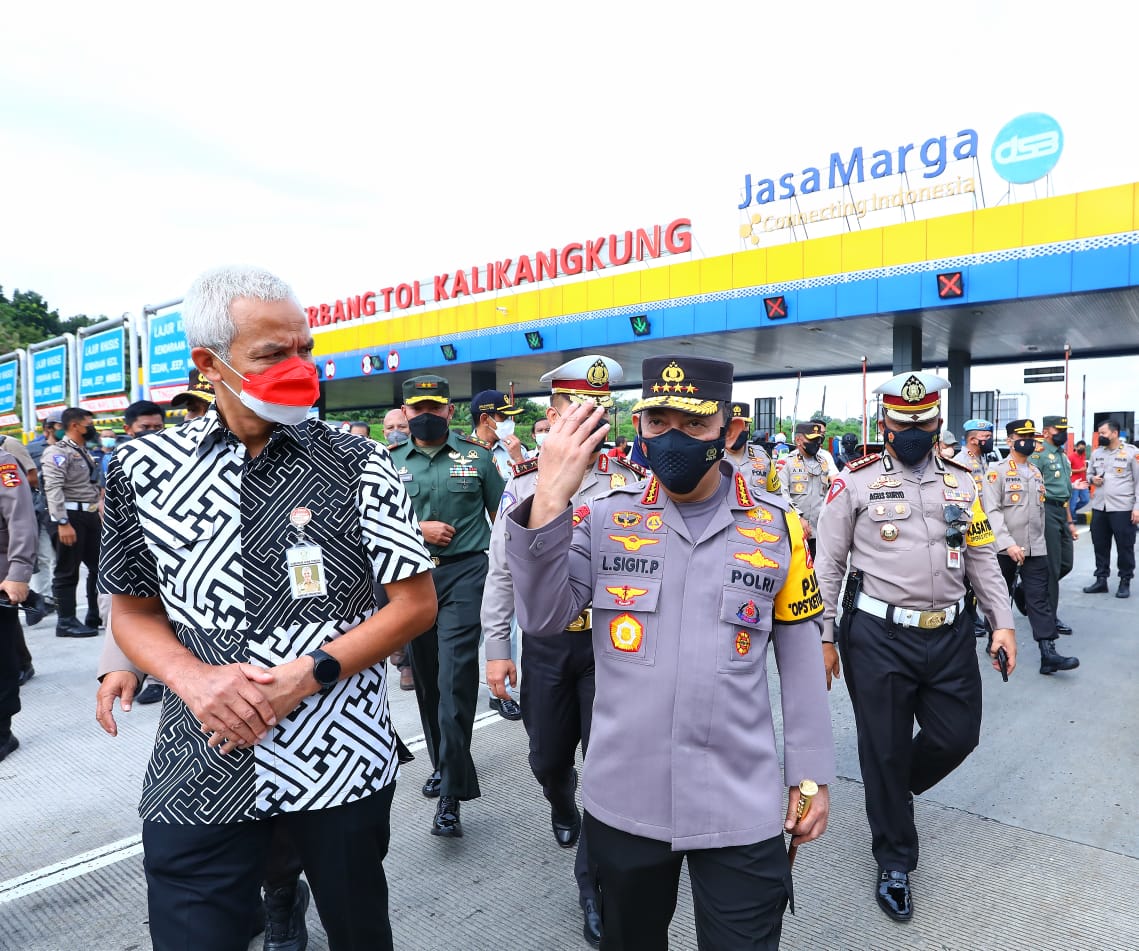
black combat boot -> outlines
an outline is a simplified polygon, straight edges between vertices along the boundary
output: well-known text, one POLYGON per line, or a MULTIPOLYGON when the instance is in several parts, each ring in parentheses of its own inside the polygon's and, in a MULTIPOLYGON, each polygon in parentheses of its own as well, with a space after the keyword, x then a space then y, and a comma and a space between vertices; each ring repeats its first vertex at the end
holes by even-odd
POLYGON ((272 889, 266 889, 264 896, 265 930, 263 942, 263 951, 304 951, 307 945, 308 932, 305 916, 309 902, 310 892, 307 883, 298 879, 295 888, 288 885, 272 889))
POLYGON ((1047 675, 1059 671, 1076 669, 1079 665, 1079 659, 1075 657, 1066 657, 1056 652, 1055 639, 1038 641, 1041 656, 1040 673, 1047 675))
POLYGON ((1124 579, 1120 578, 1119 585, 1115 596, 1118 598, 1129 598, 1130 594, 1130 579, 1124 579))

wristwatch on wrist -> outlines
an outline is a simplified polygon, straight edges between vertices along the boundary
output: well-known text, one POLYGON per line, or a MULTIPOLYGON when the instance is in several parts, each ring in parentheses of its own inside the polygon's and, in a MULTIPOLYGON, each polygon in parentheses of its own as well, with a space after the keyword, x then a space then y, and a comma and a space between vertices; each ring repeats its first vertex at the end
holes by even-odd
POLYGON ((55 520, 57 525, 65 525, 69 524, 69 519, 66 517, 64 517, 59 519, 55 520))
POLYGON ((339 661, 322 649, 317 649, 307 654, 314 660, 313 675, 323 691, 327 691, 336 685, 340 678, 341 666, 339 661))

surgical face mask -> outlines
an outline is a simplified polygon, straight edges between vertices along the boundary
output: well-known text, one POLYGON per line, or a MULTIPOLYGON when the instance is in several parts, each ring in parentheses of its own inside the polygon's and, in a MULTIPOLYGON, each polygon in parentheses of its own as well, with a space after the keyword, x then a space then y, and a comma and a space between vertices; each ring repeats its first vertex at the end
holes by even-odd
POLYGON ((54 429, 54 434, 56 441, 61 440, 65 437, 66 433, 65 429, 59 428, 54 429))
POLYGON ((721 458, 725 445, 725 429, 721 427, 719 435, 715 440, 707 441, 699 440, 676 429, 671 429, 660 435, 649 438, 641 435, 641 445, 653 473, 667 490, 678 495, 685 495, 693 491, 704 476, 721 458))
POLYGON ((1106 450, 1111 444, 1111 436, 1096 436, 1095 441, 1097 446, 1101 446, 1106 450))
POLYGON ((101 444, 103 448, 108 449, 114 448, 116 439, 113 437, 103 437, 101 440, 101 444))
POLYGON ((448 430, 448 420, 444 417, 439 416, 429 412, 424 412, 408 418, 408 423, 412 436, 419 441, 426 443, 435 443, 446 437, 448 430))
POLYGON ((1019 439, 1012 442, 1012 449, 1018 453, 1027 456, 1035 452, 1036 443, 1034 439, 1019 439))
POLYGON ((1065 433, 1056 433, 1051 436, 1052 445, 1059 447, 1065 445, 1067 441, 1067 437, 1065 433))
POLYGON ((929 432, 919 429, 913 428, 904 430, 887 430, 886 439, 900 461, 907 465, 914 465, 922 461, 931 452, 935 440, 937 436, 936 432, 929 432))
POLYGON ((390 446, 394 447, 402 445, 410 440, 409 434, 400 430, 393 430, 387 437, 390 446))
POLYGON ((534 433, 534 439, 537 446, 541 447, 545 440, 548 435, 548 431, 540 431, 534 433))
POLYGON ((821 447, 821 441, 811 440, 805 440, 802 447, 803 452, 808 456, 813 457, 817 455, 821 447))
POLYGON ((502 440, 514 435, 515 429, 515 420, 507 418, 501 421, 496 421, 495 426, 495 431, 498 439, 502 440))
POLYGON ((298 425, 308 416, 308 412, 319 397, 319 374, 313 363, 298 356, 291 357, 274 365, 265 372, 247 375, 240 374, 226 361, 212 351, 218 360, 242 378, 242 391, 237 393, 224 379, 221 383, 249 410, 265 421, 285 425, 298 425))

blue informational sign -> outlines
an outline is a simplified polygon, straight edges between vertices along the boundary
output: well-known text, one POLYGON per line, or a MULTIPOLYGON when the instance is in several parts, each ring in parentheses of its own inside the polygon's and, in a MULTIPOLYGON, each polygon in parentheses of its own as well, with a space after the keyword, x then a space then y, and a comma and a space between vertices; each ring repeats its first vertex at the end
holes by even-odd
POLYGON ((1045 177, 1057 164, 1063 148, 1063 133, 1059 124, 1054 118, 1045 113, 1025 113, 1008 122, 996 136, 991 155, 993 164, 999 176, 1011 184, 1027 184, 1045 177))
POLYGON ((123 326, 86 337, 80 342, 79 373, 79 397, 80 401, 96 396, 123 393, 127 388, 125 355, 124 351, 125 335, 123 326))
POLYGON ((33 402, 37 407, 64 404, 66 400, 67 368, 67 346, 62 344, 36 352, 32 356, 33 402))
POLYGON ((149 364, 147 368, 146 379, 149 386, 160 386, 178 383, 186 384, 191 367, 190 350, 185 335, 181 312, 172 312, 152 317, 149 324, 148 345, 149 364))
POLYGON ((19 365, 16 359, 0 365, 0 414, 10 413, 15 409, 18 384, 18 373, 19 365))

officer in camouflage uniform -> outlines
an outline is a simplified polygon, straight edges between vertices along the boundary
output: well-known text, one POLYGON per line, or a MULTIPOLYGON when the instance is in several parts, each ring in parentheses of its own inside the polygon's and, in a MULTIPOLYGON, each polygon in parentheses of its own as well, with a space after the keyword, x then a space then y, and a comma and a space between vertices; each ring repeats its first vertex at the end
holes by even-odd
MULTIPOLYGON (((583 935, 595 947, 601 939, 601 920, 594 881, 589 871, 587 836, 581 833, 581 817, 575 802, 577 779, 574 763, 577 746, 581 743, 583 758, 588 748, 595 687, 592 612, 588 606, 567 627, 564 636, 544 637, 521 633, 526 676, 521 682, 522 716, 529 739, 529 764, 551 807, 551 826, 556 843, 566 849, 578 844, 574 870, 583 914, 583 935)), ((515 611, 515 590, 506 557, 503 513, 534 494, 538 479, 538 459, 533 458, 513 465, 513 477, 508 481, 491 537, 490 564, 482 604, 482 623, 485 641, 487 683, 495 697, 507 698, 506 681, 518 685, 517 671, 511 659, 510 623, 515 611)), ((613 404, 609 387, 623 378, 622 366, 607 357, 592 354, 571 360, 540 378, 552 390, 546 419, 552 424, 574 404, 587 403, 610 408, 613 404)), ((577 511, 597 494, 641 481, 645 473, 637 466, 599 452, 594 453, 570 504, 577 511)))
POLYGON ((591 861, 597 871, 606 948, 666 948, 682 863, 688 861, 700 948, 776 948, 792 882, 783 832, 794 828, 793 842, 808 841, 823 833, 830 808, 826 785, 834 775, 833 748, 816 618, 823 608, 798 521, 778 496, 755 499, 743 474, 722 459, 724 446, 735 442, 745 423, 728 415, 733 367, 726 362, 678 355, 644 360, 642 398, 632 410, 653 476, 646 482, 615 488, 574 509, 573 500, 588 460, 598 450, 607 428, 602 408, 574 407, 554 423, 540 455, 536 493, 504 514, 504 533, 520 624, 529 636, 558 637, 591 601, 596 683, 590 750, 585 762, 582 791, 591 861), (767 653, 772 645, 777 655, 783 708, 784 766, 781 776, 767 689, 767 653), (799 781, 810 778, 821 784, 811 808, 796 825, 799 781))
MULTIPOLYGON (((824 642, 835 641, 834 622, 840 599, 844 610, 838 640, 857 726, 859 755, 874 856, 878 864, 877 903, 890 918, 902 921, 912 918, 912 897, 908 875, 918 864, 918 842, 911 797, 936 785, 965 759, 980 739, 981 681, 965 604, 966 580, 970 581, 993 626, 993 653, 1003 646, 1014 669, 1017 645, 1006 591, 996 559, 993 534, 976 500, 977 493, 968 469, 934 452, 941 421, 941 392, 949 382, 931 374, 916 371, 897 375, 879 387, 885 450, 853 462, 833 482, 819 523, 817 569, 824 605, 824 642)), ((838 654, 825 645, 828 674, 838 674, 838 654)))

